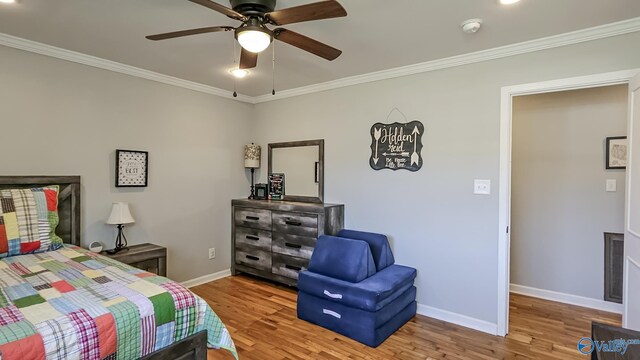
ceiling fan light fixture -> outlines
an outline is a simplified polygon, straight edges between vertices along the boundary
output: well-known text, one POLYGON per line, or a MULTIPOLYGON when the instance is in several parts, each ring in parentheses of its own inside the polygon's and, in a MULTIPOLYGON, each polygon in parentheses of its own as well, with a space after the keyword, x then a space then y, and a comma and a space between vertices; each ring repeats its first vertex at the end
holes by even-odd
POLYGON ((229 72, 236 78, 240 79, 244 78, 249 75, 250 72, 249 71, 245 69, 234 68, 229 70, 229 72))
POLYGON ((505 5, 511 5, 516 3, 520 1, 521 0, 499 0, 500 4, 505 5))
POLYGON ((238 41, 243 48, 248 51, 254 53, 259 53, 265 50, 271 43, 273 38, 271 32, 267 29, 263 27, 259 26, 248 26, 237 30, 236 36, 238 41))

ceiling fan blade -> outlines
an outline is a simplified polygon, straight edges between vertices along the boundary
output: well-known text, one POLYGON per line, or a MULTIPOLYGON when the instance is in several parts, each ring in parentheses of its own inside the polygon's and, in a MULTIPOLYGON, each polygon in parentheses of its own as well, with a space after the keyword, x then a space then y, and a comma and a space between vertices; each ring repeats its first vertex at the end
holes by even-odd
POLYGON ((341 17, 348 16, 346 11, 336 0, 328 0, 279 10, 265 14, 267 18, 272 24, 279 25, 283 25, 308 21, 309 21, 341 17))
POLYGON ((247 17, 229 8, 214 2, 210 0, 188 0, 201 5, 218 12, 223 14, 233 19, 241 21, 245 21, 247 17))
POLYGON ((274 29, 274 37, 279 40, 326 59, 330 61, 334 60, 342 54, 342 51, 295 32, 282 28, 274 29))
POLYGON ((247 69, 256 67, 257 63, 258 55, 258 53, 253 53, 248 51, 244 49, 242 49, 239 66, 240 69, 247 69))
POLYGON ((218 26, 216 27, 209 27, 194 29, 173 32, 146 36, 147 39, 155 41, 187 36, 199 34, 216 32, 223 31, 233 31, 234 29, 233 27, 223 26, 218 26))

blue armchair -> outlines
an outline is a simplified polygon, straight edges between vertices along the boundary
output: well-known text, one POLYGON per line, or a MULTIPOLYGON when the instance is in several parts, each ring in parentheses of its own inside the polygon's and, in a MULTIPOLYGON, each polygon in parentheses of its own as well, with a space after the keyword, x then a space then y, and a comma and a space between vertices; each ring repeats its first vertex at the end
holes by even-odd
POLYGON ((300 273, 298 281, 298 292, 297 310, 299 318, 329 329, 372 347, 376 347, 408 321, 416 315, 416 289, 413 284, 416 276, 416 269, 394 264, 394 259, 386 235, 349 230, 342 230, 335 236, 321 236, 318 240, 307 270, 300 273))

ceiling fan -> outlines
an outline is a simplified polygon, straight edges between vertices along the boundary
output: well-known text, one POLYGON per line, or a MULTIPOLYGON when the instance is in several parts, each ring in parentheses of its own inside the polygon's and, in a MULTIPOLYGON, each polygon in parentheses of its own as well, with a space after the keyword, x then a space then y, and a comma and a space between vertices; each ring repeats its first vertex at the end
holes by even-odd
POLYGON ((346 11, 336 0, 327 0, 275 11, 276 0, 230 0, 231 8, 226 7, 210 0, 188 0, 194 3, 198 4, 242 22, 239 27, 224 26, 206 27, 147 36, 146 38, 155 41, 206 33, 229 31, 234 31, 235 37, 242 47, 239 69, 247 69, 255 67, 257 63, 258 54, 266 49, 274 39, 279 40, 331 61, 340 56, 342 51, 290 30, 280 27, 270 30, 267 25, 279 26, 309 21, 342 17, 347 15, 346 11))

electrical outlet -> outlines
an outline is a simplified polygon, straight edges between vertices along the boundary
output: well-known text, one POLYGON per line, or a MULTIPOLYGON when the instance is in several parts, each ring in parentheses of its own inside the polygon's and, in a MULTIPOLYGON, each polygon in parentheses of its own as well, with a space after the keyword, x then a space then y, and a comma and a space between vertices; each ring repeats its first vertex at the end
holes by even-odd
POLYGON ((490 195, 491 193, 491 184, 490 180, 481 180, 477 179, 475 180, 474 181, 474 194, 483 195, 490 195))
POLYGON ((210 248, 209 251, 209 259, 214 259, 216 257, 216 253, 215 248, 210 248))

